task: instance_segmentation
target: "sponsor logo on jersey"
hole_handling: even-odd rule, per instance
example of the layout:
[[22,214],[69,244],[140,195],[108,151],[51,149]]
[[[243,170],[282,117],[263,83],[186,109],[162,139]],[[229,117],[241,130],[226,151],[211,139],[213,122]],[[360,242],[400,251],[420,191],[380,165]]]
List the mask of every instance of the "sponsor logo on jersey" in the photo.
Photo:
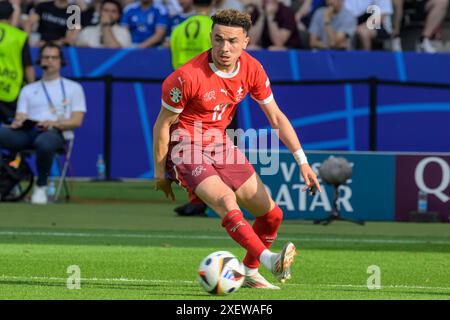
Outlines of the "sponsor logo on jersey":
[[228,91],[225,89],[221,88],[220,91],[221,92],[225,94],[227,97],[228,95]]
[[182,97],[181,90],[179,88],[175,87],[170,90],[170,99],[175,103],[179,103],[181,100],[181,95]]
[[265,83],[266,88],[269,87],[270,83],[270,81],[268,77]]

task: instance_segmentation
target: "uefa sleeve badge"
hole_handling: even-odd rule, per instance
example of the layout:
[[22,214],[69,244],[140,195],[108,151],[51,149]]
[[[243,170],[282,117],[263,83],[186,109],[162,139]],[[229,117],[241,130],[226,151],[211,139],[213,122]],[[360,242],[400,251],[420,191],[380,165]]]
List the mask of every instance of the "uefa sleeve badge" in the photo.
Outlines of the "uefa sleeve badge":
[[175,87],[170,90],[170,99],[175,103],[179,103],[181,100],[181,90],[179,88]]

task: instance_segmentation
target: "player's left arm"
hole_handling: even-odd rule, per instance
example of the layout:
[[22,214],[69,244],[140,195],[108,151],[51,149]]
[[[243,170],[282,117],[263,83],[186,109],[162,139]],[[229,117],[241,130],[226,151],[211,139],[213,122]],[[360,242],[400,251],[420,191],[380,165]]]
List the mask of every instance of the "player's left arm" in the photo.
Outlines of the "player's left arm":
[[305,154],[303,150],[298,137],[294,129],[285,114],[281,111],[274,98],[271,101],[264,104],[259,104],[265,114],[271,125],[277,132],[281,141],[284,143],[294,156],[301,169],[301,173],[305,181],[306,187],[302,190],[305,191],[308,189],[313,190],[315,187],[321,193],[321,189],[316,175],[309,165]]

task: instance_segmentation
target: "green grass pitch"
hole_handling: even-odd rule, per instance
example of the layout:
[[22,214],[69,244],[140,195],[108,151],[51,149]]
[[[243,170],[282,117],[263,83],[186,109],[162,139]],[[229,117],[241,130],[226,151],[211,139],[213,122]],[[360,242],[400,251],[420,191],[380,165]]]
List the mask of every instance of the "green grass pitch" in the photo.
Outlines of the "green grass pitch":
[[[450,224],[378,223],[372,222],[363,227],[343,222],[335,222],[328,226],[318,226],[306,221],[284,221],[274,248],[279,251],[285,240],[293,241],[300,250],[293,268],[292,279],[277,290],[242,289],[226,297],[214,297],[204,292],[196,281],[197,269],[201,260],[212,251],[229,250],[242,259],[245,251],[227,237],[217,218],[179,217],[173,212],[173,207],[186,201],[184,190],[176,189],[177,203],[169,203],[161,194],[154,192],[152,183],[82,183],[74,183],[74,200],[69,204],[56,204],[45,206],[32,206],[28,204],[0,204],[0,299],[228,299],[232,300],[263,299],[450,299]],[[81,289],[67,289],[67,268],[73,265],[80,266]],[[381,289],[367,289],[368,267],[374,265],[380,268]],[[271,281],[271,275],[264,271],[264,275]]]

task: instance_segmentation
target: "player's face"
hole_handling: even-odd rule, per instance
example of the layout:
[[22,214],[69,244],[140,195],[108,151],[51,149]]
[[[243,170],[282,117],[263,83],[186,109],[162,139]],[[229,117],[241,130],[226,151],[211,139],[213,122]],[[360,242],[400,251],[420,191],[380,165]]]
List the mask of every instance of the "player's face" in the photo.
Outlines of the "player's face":
[[242,52],[248,46],[249,39],[246,33],[242,27],[235,27],[219,25],[215,24],[211,34],[212,51],[213,61],[219,69],[225,69],[225,71],[232,71],[234,68]]

